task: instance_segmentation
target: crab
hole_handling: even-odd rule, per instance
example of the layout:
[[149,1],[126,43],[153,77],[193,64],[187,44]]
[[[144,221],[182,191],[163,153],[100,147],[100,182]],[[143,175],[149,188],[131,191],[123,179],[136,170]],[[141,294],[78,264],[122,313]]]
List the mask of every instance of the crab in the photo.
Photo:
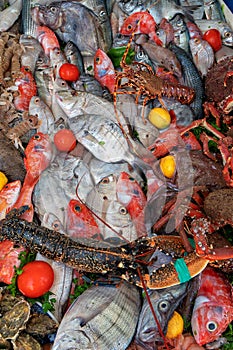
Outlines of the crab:
[[212,67],[208,72],[206,76],[205,85],[206,102],[204,104],[204,111],[207,116],[210,114],[216,118],[217,124],[220,127],[221,120],[228,125],[231,125],[233,120],[232,109],[233,111],[233,57],[229,57],[212,66]]

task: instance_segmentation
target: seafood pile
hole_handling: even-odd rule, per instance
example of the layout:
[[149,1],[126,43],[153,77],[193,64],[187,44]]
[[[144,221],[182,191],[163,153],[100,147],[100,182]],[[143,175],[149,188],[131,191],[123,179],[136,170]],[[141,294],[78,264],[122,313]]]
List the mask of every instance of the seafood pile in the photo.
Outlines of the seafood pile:
[[[54,279],[49,298],[55,300],[53,314],[56,321],[52,329],[42,320],[41,333],[32,339],[28,324],[32,318],[30,303],[18,292],[7,311],[2,306],[2,301],[11,296],[7,291],[0,299],[0,342],[9,349],[31,349],[170,350],[230,349],[226,331],[232,326],[233,316],[232,274],[233,262],[232,227],[233,223],[233,93],[233,29],[226,19],[218,1],[192,0],[139,0],[97,0],[45,1],[17,0],[0,3],[0,171],[7,179],[0,191],[0,283],[10,286],[20,264],[20,255],[23,251],[36,253],[36,260],[44,260],[53,267]],[[71,303],[71,296],[77,284],[82,287],[86,280],[91,286]],[[177,312],[185,324],[179,326],[179,332],[171,325]],[[50,333],[56,333],[55,339],[36,340]],[[10,322],[14,316],[17,322]]]

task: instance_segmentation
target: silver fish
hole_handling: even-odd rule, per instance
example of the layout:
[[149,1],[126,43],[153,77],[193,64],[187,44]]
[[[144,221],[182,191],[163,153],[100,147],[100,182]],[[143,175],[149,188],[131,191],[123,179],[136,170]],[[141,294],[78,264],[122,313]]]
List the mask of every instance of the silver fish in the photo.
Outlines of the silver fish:
[[229,25],[226,22],[217,20],[205,20],[201,19],[203,20],[196,20],[196,23],[197,25],[203,33],[212,28],[219,30],[222,39],[222,43],[227,46],[233,46],[233,31]]
[[81,53],[79,49],[72,41],[68,41],[65,46],[64,49],[64,53],[68,62],[76,65],[81,73],[84,73],[84,66],[83,59]]
[[45,54],[43,51],[39,56],[37,61],[34,76],[35,74],[35,79],[37,87],[37,93],[38,95],[48,106],[50,109],[52,106],[52,95],[51,88],[53,73],[52,67],[50,67],[50,63],[49,58]]
[[193,59],[193,61],[195,64],[202,77],[206,76],[207,73],[209,69],[213,66],[215,59],[215,55],[213,50],[210,44],[205,40],[195,38],[189,40],[190,49]]
[[180,14],[177,14],[174,18],[170,20],[171,25],[172,24],[174,31],[174,42],[175,44],[183,49],[188,53],[189,53],[189,32],[187,27],[185,21]]
[[89,288],[74,301],[64,316],[61,322],[53,345],[52,350],[69,350],[78,348],[84,350],[98,349],[105,350],[123,350],[127,348],[134,334],[140,309],[140,296],[138,290],[133,286],[123,281],[118,288],[110,286],[93,286]]
[[15,1],[11,3],[12,4],[0,12],[0,31],[3,32],[9,30],[13,25],[19,17],[22,9],[22,0],[15,0]]
[[35,4],[36,1],[34,0],[23,0],[22,5],[22,15],[21,13],[22,18],[22,22],[21,27],[22,25],[22,31],[24,35],[27,35],[36,38],[36,25],[31,16],[31,9]]
[[225,21],[225,18],[220,4],[218,0],[203,0],[204,6],[204,10],[207,20],[216,20]]
[[198,19],[202,19],[204,15],[204,13],[203,0],[179,0],[179,5],[183,6],[181,7],[190,6],[192,9],[192,16],[194,20]]
[[39,126],[36,130],[46,134],[52,135],[54,132],[55,128],[54,124],[55,120],[54,116],[52,112],[45,102],[38,96],[33,96],[30,101],[29,108],[29,114],[33,116],[37,115],[39,120]]
[[[83,73],[85,74],[80,75],[79,79],[75,82],[73,82],[71,86],[76,90],[78,91],[82,91],[93,94],[99,97],[104,98],[106,99],[107,95],[107,91],[101,85],[92,75]],[[112,98],[109,92],[109,100],[112,99]]]
[[23,48],[23,52],[21,56],[21,64],[24,66],[28,66],[34,75],[34,73],[35,69],[37,60],[38,60],[39,56],[43,51],[43,47],[39,44],[38,40],[30,36],[23,34],[20,37],[19,43],[21,44]]
[[[179,304],[186,294],[187,283],[183,283],[177,286],[166,288],[161,290],[157,290],[150,293],[150,298],[155,312],[160,325],[164,334],[166,334],[168,321],[172,317],[173,313]],[[143,303],[143,304],[138,323],[136,334],[136,340],[139,344],[146,345],[146,349],[153,350],[156,343],[162,343],[162,339],[157,327],[146,298]]]

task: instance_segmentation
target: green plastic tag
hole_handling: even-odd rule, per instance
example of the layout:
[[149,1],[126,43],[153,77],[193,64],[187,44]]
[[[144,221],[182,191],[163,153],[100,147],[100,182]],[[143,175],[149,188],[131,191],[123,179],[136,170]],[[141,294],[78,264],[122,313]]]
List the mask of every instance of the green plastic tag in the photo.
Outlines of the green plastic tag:
[[178,258],[174,263],[175,268],[177,272],[180,283],[183,283],[189,281],[191,278],[191,276],[187,266],[183,258]]

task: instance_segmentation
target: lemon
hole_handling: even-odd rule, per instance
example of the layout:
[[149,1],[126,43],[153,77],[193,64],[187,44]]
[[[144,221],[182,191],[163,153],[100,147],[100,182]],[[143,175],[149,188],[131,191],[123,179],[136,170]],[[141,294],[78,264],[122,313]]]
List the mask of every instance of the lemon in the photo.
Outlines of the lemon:
[[169,321],[168,324],[166,337],[171,339],[175,338],[179,335],[183,333],[184,326],[184,322],[182,317],[178,312],[174,311],[174,313],[172,317]]
[[148,116],[149,121],[156,127],[159,129],[164,129],[168,127],[170,125],[171,121],[171,117],[169,113],[166,109],[157,107],[152,109],[151,109]]
[[160,159],[160,168],[163,174],[168,178],[172,178],[175,172],[176,168],[176,164],[174,156],[170,155],[167,156]]
[[0,172],[0,191],[1,191],[3,187],[7,184],[8,180],[4,173],[2,172]]

